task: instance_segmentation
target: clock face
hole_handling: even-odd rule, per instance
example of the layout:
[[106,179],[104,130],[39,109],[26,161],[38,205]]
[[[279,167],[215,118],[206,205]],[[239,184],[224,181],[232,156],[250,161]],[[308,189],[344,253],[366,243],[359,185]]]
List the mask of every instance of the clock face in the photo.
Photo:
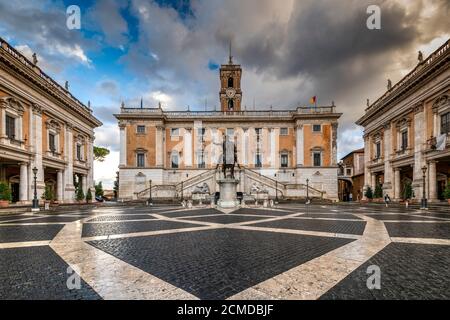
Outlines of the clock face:
[[229,98],[234,98],[236,93],[235,89],[233,88],[230,88],[226,89],[226,96]]

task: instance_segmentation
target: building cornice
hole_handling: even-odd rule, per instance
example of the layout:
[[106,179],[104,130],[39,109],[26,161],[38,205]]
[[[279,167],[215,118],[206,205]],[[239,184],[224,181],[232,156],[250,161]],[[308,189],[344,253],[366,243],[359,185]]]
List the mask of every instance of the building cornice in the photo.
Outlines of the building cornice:
[[366,126],[372,119],[380,114],[385,112],[391,107],[408,96],[415,92],[416,88],[429,81],[446,70],[450,67],[450,40],[445,43],[425,60],[421,62],[408,74],[370,106],[366,110],[365,115],[356,121],[357,125]]
[[31,62],[23,55],[11,46],[4,40],[0,37],[0,64],[3,69],[14,76],[19,78],[37,91],[46,96],[50,96],[53,100],[63,108],[69,108],[84,119],[88,121],[93,127],[100,127],[102,124],[97,118],[92,115],[92,110],[90,109],[73,96],[70,92],[61,86],[49,76],[42,71],[39,67]]

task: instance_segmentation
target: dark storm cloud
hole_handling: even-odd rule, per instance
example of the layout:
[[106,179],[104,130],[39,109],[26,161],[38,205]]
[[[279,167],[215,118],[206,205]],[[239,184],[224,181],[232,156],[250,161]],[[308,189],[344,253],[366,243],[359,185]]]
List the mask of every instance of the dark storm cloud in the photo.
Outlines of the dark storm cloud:
[[92,40],[85,39],[79,30],[69,30],[66,25],[66,8],[61,2],[53,3],[46,1],[4,1],[0,2],[0,28],[15,40],[19,40],[26,44],[41,56],[49,57],[61,63],[68,63],[68,58],[76,58],[87,64],[89,60],[83,55],[86,48],[94,49],[98,49],[98,45]]

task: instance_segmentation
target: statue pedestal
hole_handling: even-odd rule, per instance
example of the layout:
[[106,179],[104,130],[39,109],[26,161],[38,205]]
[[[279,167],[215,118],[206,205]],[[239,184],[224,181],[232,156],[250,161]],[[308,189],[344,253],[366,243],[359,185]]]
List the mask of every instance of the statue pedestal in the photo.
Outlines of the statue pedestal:
[[218,179],[218,183],[220,188],[220,198],[218,202],[218,206],[222,208],[234,208],[238,206],[239,206],[239,201],[237,200],[237,196],[236,192],[239,181],[235,179],[231,178],[227,178],[219,180]]

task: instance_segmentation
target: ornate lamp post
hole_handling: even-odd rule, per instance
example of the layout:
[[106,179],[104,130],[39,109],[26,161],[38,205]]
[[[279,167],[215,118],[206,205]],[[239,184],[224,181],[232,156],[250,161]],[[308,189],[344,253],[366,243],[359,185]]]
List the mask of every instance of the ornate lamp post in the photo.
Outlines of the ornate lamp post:
[[423,189],[421,203],[421,209],[428,209],[427,205],[426,192],[425,190],[426,186],[426,176],[427,166],[424,165],[422,168],[423,176]]
[[181,181],[181,201],[185,200],[184,199],[184,195],[183,197],[184,190],[182,189],[184,189],[183,185],[183,181]]
[[310,203],[309,202],[309,179],[306,179],[307,187],[307,191],[306,204]]
[[32,211],[39,211],[39,201],[37,197],[37,174],[38,170],[35,166],[32,170],[34,177],[34,197],[32,201]]
[[152,181],[150,178],[149,183],[149,197],[148,201],[149,205],[152,205]]
[[276,185],[276,189],[275,192],[276,190],[276,194],[275,201],[277,205],[279,201],[278,196],[278,181],[277,180],[275,181]]

